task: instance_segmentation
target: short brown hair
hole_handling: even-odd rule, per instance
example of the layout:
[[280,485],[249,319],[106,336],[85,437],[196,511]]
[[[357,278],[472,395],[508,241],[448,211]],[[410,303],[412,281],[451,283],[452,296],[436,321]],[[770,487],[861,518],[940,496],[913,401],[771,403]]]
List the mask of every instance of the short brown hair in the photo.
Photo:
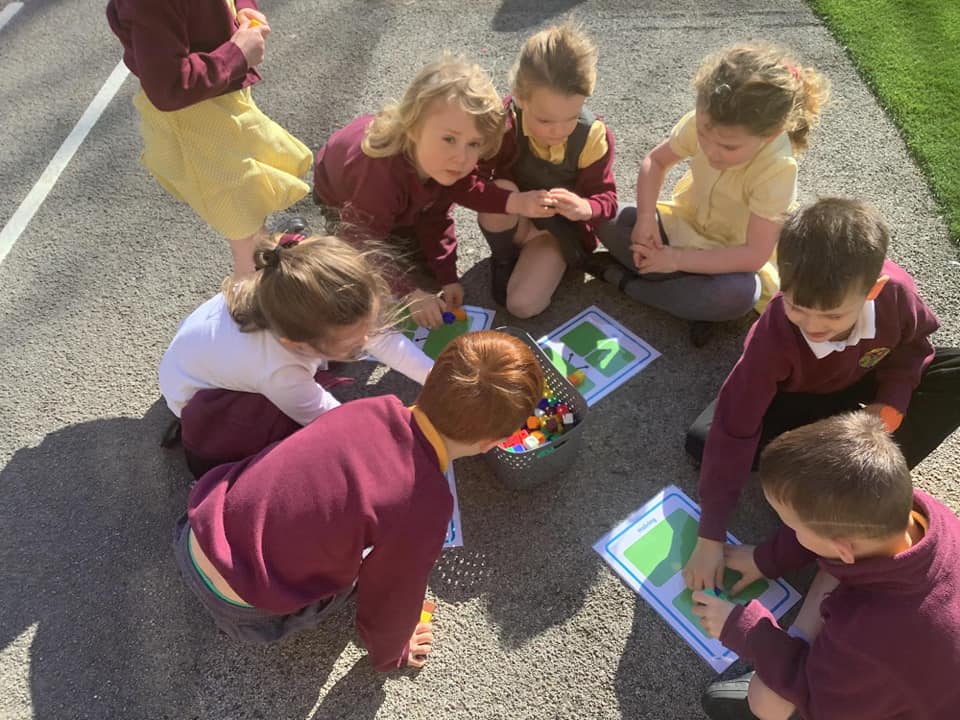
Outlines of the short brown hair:
[[378,330],[392,324],[390,289],[374,261],[374,252],[361,250],[338,237],[317,235],[280,244],[281,235],[260,243],[254,253],[255,272],[237,282],[229,277],[224,281],[223,289],[231,316],[243,332],[269,330],[279,337],[316,346],[324,340],[329,330],[335,327],[351,325],[369,317],[372,322],[371,330]]
[[478,65],[467,62],[465,58],[445,53],[441,58],[423,67],[407,88],[401,101],[385,105],[369,125],[361,145],[363,153],[372,158],[387,157],[402,153],[409,161],[413,159],[413,142],[409,135],[418,129],[427,113],[431,111],[437,102],[454,103],[473,118],[477,131],[483,139],[480,157],[486,159],[494,156],[499,150],[505,126],[505,113],[502,101],[487,73]]
[[535,89],[542,88],[552,90],[563,95],[592,95],[596,81],[597,50],[591,40],[569,22],[559,26],[552,26],[533,35],[526,40],[511,71],[510,82],[513,94],[521,100],[528,100]]
[[879,418],[865,410],[834,416],[785,433],[770,443],[761,455],[759,469],[761,486],[768,496],[792,509],[800,520],[818,535],[830,539],[841,538],[877,539],[888,537],[905,529],[913,503],[912,480],[902,452]]
[[426,415],[441,434],[457,442],[470,443],[504,438],[517,431],[532,412],[542,396],[544,387],[543,371],[531,348],[513,336],[498,331],[480,331],[463,334],[454,340],[441,352],[425,382],[416,404]]
[[820,113],[829,97],[830,85],[829,80],[813,68],[799,65],[785,50],[766,43],[750,43],[732,47],[705,59],[694,80],[697,97],[697,109],[706,113],[714,124],[745,127],[751,135],[766,137],[782,132],[787,132],[796,153],[807,148],[809,132],[819,123]]
[[875,209],[861,201],[837,197],[825,197],[792,213],[781,229],[777,250],[781,290],[792,293],[792,302],[803,307],[827,310],[840,306],[852,290],[869,291],[880,275],[889,244],[889,232],[886,224]]

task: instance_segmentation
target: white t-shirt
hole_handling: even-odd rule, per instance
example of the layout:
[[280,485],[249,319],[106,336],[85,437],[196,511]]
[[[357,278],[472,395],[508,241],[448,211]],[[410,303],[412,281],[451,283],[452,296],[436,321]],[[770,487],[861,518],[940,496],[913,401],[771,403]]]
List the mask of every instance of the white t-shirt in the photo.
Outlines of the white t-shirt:
[[[197,391],[217,388],[262,394],[293,420],[304,426],[341,403],[314,380],[315,373],[326,366],[326,360],[320,357],[308,357],[286,349],[270,331],[242,332],[230,315],[224,295],[220,293],[201,305],[183,321],[160,363],[159,372],[160,389],[171,411],[179,418],[183,408]],[[397,331],[376,336],[366,349],[377,360],[422,384],[434,363],[413,342]]]

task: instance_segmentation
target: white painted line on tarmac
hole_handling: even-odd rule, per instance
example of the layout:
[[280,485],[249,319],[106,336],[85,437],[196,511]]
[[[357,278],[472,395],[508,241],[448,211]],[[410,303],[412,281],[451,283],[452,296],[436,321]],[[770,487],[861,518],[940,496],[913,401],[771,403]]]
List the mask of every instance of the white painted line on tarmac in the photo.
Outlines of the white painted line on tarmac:
[[0,263],[4,259],[27,226],[84,140],[127,77],[129,71],[121,59],[118,64],[45,169],[41,176],[0,233]]
[[23,2],[12,2],[5,6],[0,12],[0,30],[17,14],[24,4]]

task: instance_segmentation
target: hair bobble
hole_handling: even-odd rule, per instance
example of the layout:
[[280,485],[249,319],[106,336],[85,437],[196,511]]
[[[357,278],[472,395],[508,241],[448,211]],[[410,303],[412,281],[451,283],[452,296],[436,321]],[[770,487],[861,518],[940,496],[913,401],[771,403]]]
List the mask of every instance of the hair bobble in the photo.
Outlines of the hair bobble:
[[284,234],[280,236],[278,248],[286,249],[298,245],[305,237],[304,235],[297,233],[299,234]]
[[797,67],[789,63],[785,63],[784,66],[790,73],[794,79],[800,79],[800,72]]
[[281,251],[298,245],[305,236],[301,234],[283,234],[280,237],[277,245],[269,250],[262,251],[261,256],[263,263],[263,267],[275,268],[279,266]]

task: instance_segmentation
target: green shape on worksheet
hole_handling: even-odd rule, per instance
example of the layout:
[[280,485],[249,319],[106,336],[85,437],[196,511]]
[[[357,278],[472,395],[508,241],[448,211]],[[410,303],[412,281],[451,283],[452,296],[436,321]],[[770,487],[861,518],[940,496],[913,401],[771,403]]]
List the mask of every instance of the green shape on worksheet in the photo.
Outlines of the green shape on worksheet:
[[643,535],[624,551],[624,557],[638,569],[653,585],[660,587],[681,570],[689,558],[696,543],[698,526],[696,520],[688,513],[678,508]]

